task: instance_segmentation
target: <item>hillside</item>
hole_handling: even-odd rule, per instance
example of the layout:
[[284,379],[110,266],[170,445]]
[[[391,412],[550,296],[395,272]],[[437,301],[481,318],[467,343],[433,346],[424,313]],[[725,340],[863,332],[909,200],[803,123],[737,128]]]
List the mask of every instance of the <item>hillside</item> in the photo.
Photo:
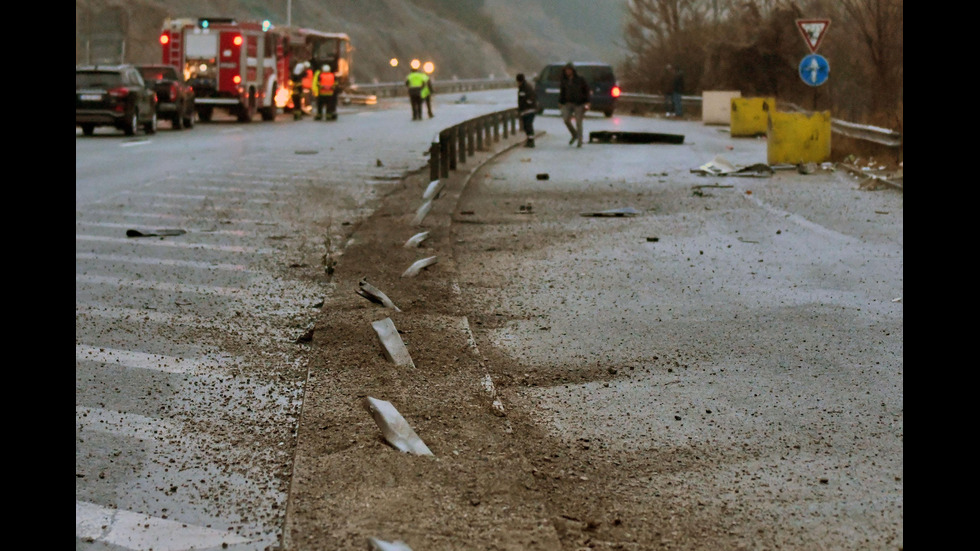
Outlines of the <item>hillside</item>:
[[[598,60],[618,64],[624,56],[620,39],[625,0],[439,0],[291,0],[291,24],[328,31],[347,32],[354,45],[353,77],[355,82],[398,81],[404,78],[403,69],[392,69],[388,62],[393,56],[405,61],[414,57],[436,64],[435,79],[482,78],[526,72],[532,73],[548,62],[566,60]],[[275,24],[287,24],[287,1],[268,2],[261,0],[76,0],[76,63],[91,61],[100,38],[120,34],[126,38],[124,61],[138,63],[159,61],[157,37],[163,20],[167,17],[229,16],[239,18],[268,19]]]

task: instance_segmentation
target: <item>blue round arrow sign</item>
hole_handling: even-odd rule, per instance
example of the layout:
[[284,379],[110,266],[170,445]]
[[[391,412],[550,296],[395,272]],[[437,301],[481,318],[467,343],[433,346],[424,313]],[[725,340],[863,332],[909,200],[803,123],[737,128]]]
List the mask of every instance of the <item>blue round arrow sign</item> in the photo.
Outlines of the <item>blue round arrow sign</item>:
[[802,80],[809,86],[818,86],[823,84],[827,79],[829,75],[829,63],[823,56],[816,54],[811,54],[804,57],[800,63],[799,68],[799,73]]

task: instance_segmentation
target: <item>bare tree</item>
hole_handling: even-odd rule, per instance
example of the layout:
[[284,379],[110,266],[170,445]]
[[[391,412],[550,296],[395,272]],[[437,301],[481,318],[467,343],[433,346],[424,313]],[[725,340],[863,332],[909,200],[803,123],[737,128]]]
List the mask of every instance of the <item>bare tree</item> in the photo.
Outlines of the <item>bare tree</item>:
[[840,0],[841,5],[850,22],[856,29],[860,41],[865,46],[872,75],[871,84],[871,112],[873,117],[889,119],[893,117],[887,114],[893,112],[901,104],[903,96],[903,0]]

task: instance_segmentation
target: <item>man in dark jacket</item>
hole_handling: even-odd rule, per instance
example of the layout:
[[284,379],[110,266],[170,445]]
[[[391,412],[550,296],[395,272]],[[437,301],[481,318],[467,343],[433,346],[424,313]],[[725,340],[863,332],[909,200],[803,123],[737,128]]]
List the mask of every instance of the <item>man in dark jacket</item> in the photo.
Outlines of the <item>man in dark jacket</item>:
[[525,147],[535,147],[533,123],[536,114],[537,106],[536,93],[533,86],[527,82],[524,73],[518,73],[515,78],[519,85],[517,107],[523,129],[526,135]]
[[[572,63],[567,63],[563,69],[560,85],[559,98],[559,106],[564,123],[572,135],[569,145],[577,143],[577,147],[582,147],[584,117],[590,101],[590,87],[583,77],[578,74]],[[576,118],[574,127],[571,121],[572,117]]]

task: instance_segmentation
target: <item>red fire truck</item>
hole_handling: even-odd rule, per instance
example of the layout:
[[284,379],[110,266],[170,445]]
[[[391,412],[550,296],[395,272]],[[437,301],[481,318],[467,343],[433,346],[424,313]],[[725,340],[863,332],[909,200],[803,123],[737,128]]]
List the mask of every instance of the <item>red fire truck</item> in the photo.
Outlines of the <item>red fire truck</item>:
[[267,21],[239,21],[232,18],[177,18],[165,20],[160,38],[163,52],[163,63],[176,67],[194,88],[197,113],[201,121],[210,121],[216,108],[225,110],[242,122],[250,122],[258,112],[265,121],[274,120],[279,108],[288,108],[291,102],[290,77],[292,68],[299,62],[307,61],[315,68],[327,63],[337,75],[338,93],[348,85],[352,50],[349,37],[343,33],[328,33],[295,27],[276,27]]

